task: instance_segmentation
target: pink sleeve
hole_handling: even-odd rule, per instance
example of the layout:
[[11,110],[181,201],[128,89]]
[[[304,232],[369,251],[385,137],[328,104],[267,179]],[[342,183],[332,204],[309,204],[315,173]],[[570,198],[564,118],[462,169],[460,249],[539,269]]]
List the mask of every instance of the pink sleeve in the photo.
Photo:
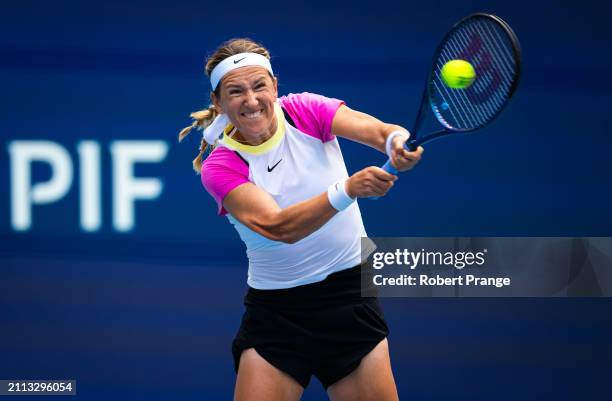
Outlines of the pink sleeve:
[[201,178],[203,186],[216,201],[218,205],[218,215],[224,215],[227,213],[222,204],[223,200],[228,193],[239,185],[248,182],[249,170],[248,166],[235,152],[223,147],[217,147],[213,151],[205,160],[202,165]]
[[333,119],[337,110],[344,102],[340,100],[306,92],[299,94],[291,94],[279,98],[280,103],[292,118],[297,128],[304,133],[319,139],[323,142],[332,141],[335,137],[331,132],[331,128]]

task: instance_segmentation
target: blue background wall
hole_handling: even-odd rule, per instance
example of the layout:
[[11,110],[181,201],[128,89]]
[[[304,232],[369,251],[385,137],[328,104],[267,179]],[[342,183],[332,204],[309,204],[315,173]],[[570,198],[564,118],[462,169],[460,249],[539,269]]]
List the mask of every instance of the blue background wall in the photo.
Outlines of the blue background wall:
[[[208,104],[208,83],[202,73],[204,57],[230,37],[249,36],[264,43],[271,51],[282,94],[309,91],[343,99],[350,107],[411,127],[433,49],[451,24],[471,12],[486,11],[501,15],[514,29],[522,43],[524,67],[521,85],[507,111],[485,132],[428,145],[422,162],[381,202],[360,202],[367,231],[372,236],[448,236],[455,235],[612,236],[610,79],[612,30],[606,28],[610,7],[593,1],[425,2],[411,4],[384,0],[340,2],[232,2],[228,5],[199,2],[23,2],[4,5],[0,14],[0,192],[0,378],[77,378],[79,398],[172,399],[228,399],[232,394],[234,377],[229,344],[239,324],[246,277],[245,249],[226,219],[216,216],[214,203],[189,167],[200,139],[194,134],[179,146],[175,134],[189,122],[187,114]],[[391,329],[392,359],[401,399],[443,400],[452,399],[488,400],[533,399],[582,400],[611,399],[607,379],[612,369],[612,303],[606,299],[395,299],[383,301]],[[68,150],[76,173],[69,193],[56,203],[34,206],[30,231],[18,232],[11,226],[9,142],[17,140],[50,140]],[[157,200],[136,202],[135,229],[123,234],[112,229],[112,185],[110,145],[115,140],[162,140],[169,149],[163,163],[137,165],[137,176],[160,178],[164,189]],[[96,140],[102,148],[102,225],[100,231],[84,233],[79,226],[78,142],[83,140]],[[384,156],[360,145],[340,141],[350,173],[384,162]],[[326,397],[319,383],[313,382],[302,399],[317,400]],[[50,168],[38,163],[32,171],[35,183],[50,179]]]

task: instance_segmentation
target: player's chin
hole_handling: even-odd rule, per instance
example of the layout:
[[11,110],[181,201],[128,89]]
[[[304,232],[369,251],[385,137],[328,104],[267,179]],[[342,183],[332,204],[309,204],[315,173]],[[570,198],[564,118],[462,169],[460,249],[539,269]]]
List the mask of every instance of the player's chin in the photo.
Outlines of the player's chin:
[[246,122],[248,123],[243,123],[240,128],[240,132],[250,136],[257,136],[263,132],[265,131],[266,125],[264,124],[252,122]]
[[241,128],[242,126],[241,132],[248,133],[254,135],[260,134],[260,133],[268,131],[271,125],[268,119],[262,118],[257,119],[247,119],[246,121],[244,118],[241,122]]

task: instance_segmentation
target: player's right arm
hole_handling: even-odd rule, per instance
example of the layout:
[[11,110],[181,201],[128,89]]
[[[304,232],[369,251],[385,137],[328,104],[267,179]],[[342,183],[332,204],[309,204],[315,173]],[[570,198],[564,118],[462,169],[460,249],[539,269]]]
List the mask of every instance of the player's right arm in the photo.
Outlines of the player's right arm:
[[[326,191],[314,197],[292,205],[282,209],[270,195],[252,183],[248,182],[240,185],[229,192],[223,200],[223,206],[233,217],[252,230],[269,239],[289,243],[294,243],[307,236],[321,227],[338,212],[330,203]],[[382,196],[390,189],[397,177],[377,167],[368,167],[356,173],[347,180],[345,189],[350,197],[357,198],[361,197]]]

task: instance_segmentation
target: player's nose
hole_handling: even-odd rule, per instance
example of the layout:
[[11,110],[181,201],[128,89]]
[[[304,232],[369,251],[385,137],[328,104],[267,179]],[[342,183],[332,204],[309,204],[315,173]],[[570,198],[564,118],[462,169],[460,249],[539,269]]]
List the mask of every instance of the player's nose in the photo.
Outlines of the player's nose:
[[246,92],[245,99],[245,104],[248,106],[257,106],[259,103],[255,92],[251,90],[250,90]]

